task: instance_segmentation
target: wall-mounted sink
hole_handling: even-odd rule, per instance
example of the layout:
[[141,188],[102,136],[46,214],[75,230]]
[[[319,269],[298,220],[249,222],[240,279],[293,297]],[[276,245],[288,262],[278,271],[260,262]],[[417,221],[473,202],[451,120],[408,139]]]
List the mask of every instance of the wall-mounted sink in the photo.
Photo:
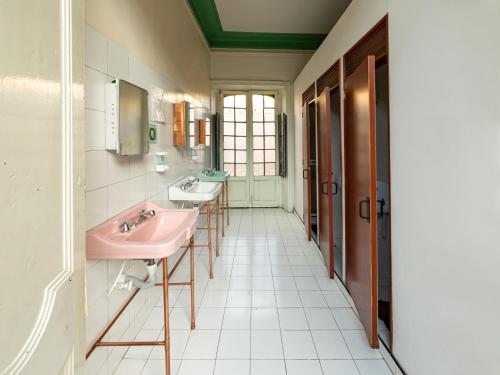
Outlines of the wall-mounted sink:
[[[173,254],[194,234],[197,225],[199,213],[198,209],[165,209],[149,202],[144,202],[90,230],[86,234],[86,251],[87,259],[155,259],[164,258]],[[136,217],[143,210],[154,210],[156,215],[147,217],[139,224],[128,231],[123,232],[122,224]]]
[[201,202],[210,201],[216,198],[220,191],[223,184],[216,182],[200,181],[196,178],[192,177],[186,177],[169,187],[169,200],[174,201],[180,201]]

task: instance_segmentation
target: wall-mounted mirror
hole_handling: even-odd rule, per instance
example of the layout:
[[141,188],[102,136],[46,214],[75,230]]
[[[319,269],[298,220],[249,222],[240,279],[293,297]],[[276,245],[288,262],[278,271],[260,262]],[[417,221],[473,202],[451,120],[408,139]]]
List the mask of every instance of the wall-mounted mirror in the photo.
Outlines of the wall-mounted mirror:
[[106,149],[115,151],[121,155],[138,155],[148,153],[149,149],[148,100],[148,93],[147,91],[124,80],[116,80],[106,85]]

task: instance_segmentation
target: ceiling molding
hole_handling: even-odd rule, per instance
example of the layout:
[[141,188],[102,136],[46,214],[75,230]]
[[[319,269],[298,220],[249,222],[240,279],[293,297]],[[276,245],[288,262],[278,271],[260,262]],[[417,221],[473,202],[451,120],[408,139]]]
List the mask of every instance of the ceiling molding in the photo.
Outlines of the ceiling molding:
[[316,50],[325,38],[327,34],[309,34],[287,33],[236,32],[224,31],[220,19],[215,2],[215,0],[186,0],[191,8],[195,17],[211,48],[234,49],[253,49],[268,50],[272,49],[283,50],[299,50],[304,51]]

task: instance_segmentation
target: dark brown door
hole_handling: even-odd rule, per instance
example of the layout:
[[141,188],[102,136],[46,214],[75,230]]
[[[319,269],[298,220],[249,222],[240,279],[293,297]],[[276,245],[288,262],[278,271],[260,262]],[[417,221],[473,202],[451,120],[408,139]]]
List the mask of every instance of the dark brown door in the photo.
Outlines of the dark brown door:
[[319,245],[330,277],[334,278],[334,258],[333,254],[334,248],[333,223],[332,184],[332,171],[331,126],[331,117],[330,92],[329,88],[325,88],[319,97],[318,104],[318,120],[317,133],[318,155],[319,207],[318,234],[319,232]]
[[375,56],[367,56],[354,72],[345,79],[345,120],[346,192],[346,285],[353,299],[371,346],[378,347],[377,324],[378,277],[377,272],[377,226],[376,203],[376,170],[375,129]]
[[310,125],[309,112],[309,103],[303,103],[302,119],[303,159],[303,213],[307,239],[311,241],[311,213],[310,209],[311,205],[311,178],[310,155],[310,133],[309,129]]

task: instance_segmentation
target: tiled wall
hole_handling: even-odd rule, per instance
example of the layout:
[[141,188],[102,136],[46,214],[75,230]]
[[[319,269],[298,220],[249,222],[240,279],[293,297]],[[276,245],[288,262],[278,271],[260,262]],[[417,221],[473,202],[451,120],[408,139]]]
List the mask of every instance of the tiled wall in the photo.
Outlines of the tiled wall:
[[[165,103],[165,123],[157,123],[158,143],[150,145],[150,154],[138,156],[121,156],[105,150],[105,84],[115,78],[124,79],[149,91],[150,96],[155,95],[181,98],[184,93],[177,89],[173,83],[144,64],[137,58],[129,54],[126,50],[87,26],[85,30],[85,58],[86,176],[86,206],[87,230],[144,200],[150,200],[163,206],[176,206],[173,202],[168,202],[168,186],[184,176],[203,167],[204,161],[204,151],[199,151],[199,161],[192,161],[191,152],[172,147],[173,108],[171,103]],[[119,290],[108,297],[106,292],[114,280],[121,265],[121,261],[87,261],[87,301],[88,313],[86,333],[87,346],[91,343],[131,293]],[[110,340],[124,340],[135,335],[161,294],[161,288],[154,288],[138,294],[106,338]],[[111,374],[123,354],[124,348],[98,348],[85,364],[87,374]],[[169,168],[164,174],[159,174],[154,171],[154,152],[167,151]],[[145,270],[141,260],[127,263],[128,272],[137,276],[145,276]]]

